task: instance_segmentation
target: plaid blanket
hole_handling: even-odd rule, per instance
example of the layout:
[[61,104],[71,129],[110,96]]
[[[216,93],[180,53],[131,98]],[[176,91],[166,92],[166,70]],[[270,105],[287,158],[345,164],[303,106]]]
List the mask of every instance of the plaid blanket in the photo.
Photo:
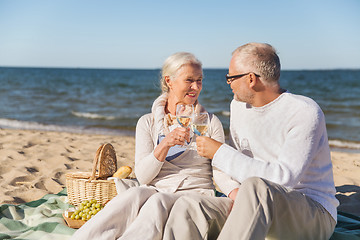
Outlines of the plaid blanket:
[[330,240],[360,240],[360,217],[347,213],[338,211],[338,221],[333,234]]
[[[0,206],[0,240],[6,239],[51,240],[64,240],[69,239],[76,230],[68,227],[62,217],[62,213],[72,205],[66,203],[67,193],[65,188],[57,194],[48,194],[39,200],[17,205],[5,204]],[[330,240],[360,240],[360,217],[355,216],[347,213],[338,212],[338,222],[336,226],[335,231]],[[221,193],[216,195],[220,197]]]
[[62,212],[72,206],[65,202],[67,197],[65,188],[62,191],[57,194],[48,194],[38,200],[18,205],[5,204],[0,206],[0,239],[28,239],[45,240],[49,239],[54,240],[64,240],[69,239],[76,230],[69,228],[63,220]]

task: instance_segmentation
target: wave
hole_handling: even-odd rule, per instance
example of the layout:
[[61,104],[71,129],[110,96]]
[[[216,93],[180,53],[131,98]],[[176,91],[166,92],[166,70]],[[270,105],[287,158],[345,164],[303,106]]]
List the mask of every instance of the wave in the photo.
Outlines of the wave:
[[113,120],[117,117],[113,116],[107,116],[94,113],[84,112],[79,112],[74,111],[70,112],[75,116],[78,117],[92,119],[110,120]]
[[329,143],[330,147],[339,148],[351,149],[356,150],[360,150],[360,142],[347,141],[341,140],[329,140]]
[[124,133],[127,134],[125,131],[113,129],[99,128],[88,128],[81,126],[64,126],[48,124],[44,124],[36,122],[22,121],[10,119],[1,119],[0,117],[0,128],[13,129],[29,130],[50,131],[61,132],[80,133],[97,134],[116,135],[120,134],[120,135]]
[[223,111],[220,113],[224,116],[229,117],[230,115],[230,111]]
[[68,127],[55,125],[49,124],[44,124],[36,122],[31,122],[23,121],[8,119],[0,118],[0,127],[7,128],[19,129],[30,130],[36,130],[53,131],[62,132],[60,131],[71,132],[76,132],[81,131],[81,128],[77,127]]

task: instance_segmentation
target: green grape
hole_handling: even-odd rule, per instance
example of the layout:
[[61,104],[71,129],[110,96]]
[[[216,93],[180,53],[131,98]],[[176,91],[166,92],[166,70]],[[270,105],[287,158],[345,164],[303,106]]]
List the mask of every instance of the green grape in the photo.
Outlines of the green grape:
[[81,220],[87,221],[88,220],[93,216],[97,214],[100,210],[104,208],[104,206],[95,199],[91,199],[89,200],[85,200],[80,203],[76,211],[72,214],[71,218],[76,220],[80,219]]

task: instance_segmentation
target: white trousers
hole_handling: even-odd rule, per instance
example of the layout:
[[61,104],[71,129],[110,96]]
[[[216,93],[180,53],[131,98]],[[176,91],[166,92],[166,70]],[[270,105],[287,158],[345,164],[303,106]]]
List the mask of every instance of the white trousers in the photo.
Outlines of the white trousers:
[[[231,200],[224,198],[220,198],[192,193],[186,191],[173,193],[162,193],[151,187],[142,186],[130,188],[126,191],[119,194],[107,204],[105,208],[88,221],[79,229],[75,233],[71,239],[78,240],[85,240],[95,239],[99,240],[118,239],[144,240],[165,239],[204,239],[209,233],[217,236],[225,221],[231,205]],[[181,223],[188,223],[187,214],[191,214],[196,217],[194,222],[197,222],[190,228],[185,229]],[[191,200],[193,206],[197,205],[195,208],[187,210],[182,208]],[[206,207],[201,207],[201,201],[213,202]],[[182,238],[182,236],[191,236],[191,238]]]

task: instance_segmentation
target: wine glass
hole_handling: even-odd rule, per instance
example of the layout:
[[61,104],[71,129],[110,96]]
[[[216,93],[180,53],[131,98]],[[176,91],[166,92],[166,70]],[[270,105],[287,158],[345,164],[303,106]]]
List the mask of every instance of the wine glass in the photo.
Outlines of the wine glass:
[[191,126],[192,131],[197,135],[200,136],[206,136],[208,132],[209,124],[209,117],[208,113],[204,112],[206,113],[198,113],[194,115],[193,120]]
[[[208,113],[204,112],[206,113],[200,113],[194,114],[191,125],[191,128],[195,135],[200,136],[206,136],[208,135],[209,123],[209,117]],[[191,149],[196,150],[197,148],[195,138],[195,136],[192,141],[193,143],[191,147]]]
[[178,122],[180,126],[186,128],[190,125],[193,113],[194,112],[194,108],[192,104],[177,104],[176,111],[176,117]]
[[[192,120],[194,110],[194,106],[191,104],[177,104],[176,109],[176,117],[178,122],[180,126],[184,128],[188,128]],[[187,145],[190,143],[185,142],[185,145]]]

